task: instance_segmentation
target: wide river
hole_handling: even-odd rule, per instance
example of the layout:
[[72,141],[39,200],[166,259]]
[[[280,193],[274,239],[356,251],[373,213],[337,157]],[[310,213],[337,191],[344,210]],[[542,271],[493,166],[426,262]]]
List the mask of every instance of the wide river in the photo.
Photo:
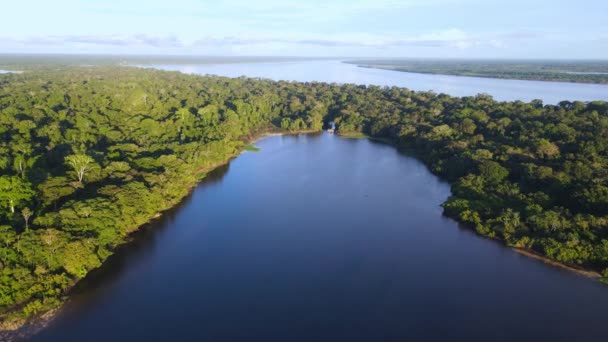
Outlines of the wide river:
[[245,152],[226,166],[215,171],[180,205],[143,230],[137,238],[111,258],[101,269],[85,278],[56,322],[33,338],[37,341],[429,341],[600,341],[606,339],[607,285],[520,255],[494,241],[482,238],[442,215],[440,205],[450,194],[449,186],[430,173],[422,163],[399,153],[395,148],[366,140],[351,140],[324,133],[319,135],[273,136],[258,141],[261,152]]
[[541,99],[546,104],[556,104],[563,100],[578,101],[608,100],[608,85],[497,79],[488,78],[410,73],[378,69],[364,68],[338,61],[328,61],[307,61],[285,62],[216,64],[178,65],[154,65],[155,68],[198,74],[211,74],[232,77],[246,76],[266,78],[276,80],[284,80],[306,82],[314,81],[403,87],[418,91],[426,91],[430,90],[455,96],[472,96],[482,93],[491,94],[496,100],[503,101],[519,100],[528,102],[534,99]]

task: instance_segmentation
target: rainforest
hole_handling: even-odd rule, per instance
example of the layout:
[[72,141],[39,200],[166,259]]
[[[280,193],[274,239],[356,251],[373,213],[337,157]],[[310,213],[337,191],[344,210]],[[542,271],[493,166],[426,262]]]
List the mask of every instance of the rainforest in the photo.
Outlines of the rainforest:
[[423,162],[434,173],[451,184],[452,195],[443,205],[444,214],[464,224],[478,234],[569,267],[608,277],[608,102],[562,101],[555,105],[545,105],[541,100],[498,102],[488,95],[460,97],[395,87],[277,81],[260,79],[186,75],[181,73],[129,67],[107,66],[85,67],[56,65],[47,67],[36,66],[22,73],[0,74],[0,316],[3,329],[9,330],[62,305],[74,284],[105,262],[137,229],[176,205],[211,171],[250,147],[250,142],[267,133],[321,132],[333,122],[342,136],[364,136],[385,142]]

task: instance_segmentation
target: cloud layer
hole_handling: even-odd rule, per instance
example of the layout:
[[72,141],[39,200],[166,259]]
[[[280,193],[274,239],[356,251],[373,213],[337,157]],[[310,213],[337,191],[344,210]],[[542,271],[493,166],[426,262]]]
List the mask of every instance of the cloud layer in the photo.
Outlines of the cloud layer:
[[415,36],[405,37],[362,35],[339,36],[322,38],[318,37],[302,38],[279,37],[223,36],[208,36],[198,39],[187,41],[174,35],[152,35],[146,34],[124,35],[68,35],[34,36],[17,39],[9,37],[0,38],[0,41],[16,44],[29,45],[63,46],[68,45],[91,45],[101,47],[126,47],[133,46],[163,49],[184,49],[200,47],[232,47],[274,44],[311,46],[329,48],[338,48],[343,47],[385,49],[401,47],[411,47],[450,48],[465,49],[476,46],[483,46],[502,47],[506,44],[538,37],[540,33],[528,31],[519,31],[473,35],[458,29],[450,29],[442,31],[429,33]]
[[604,19],[608,9],[606,0],[561,1],[549,0],[411,0],[226,0],[219,1],[205,0],[90,0],[20,0],[4,2],[2,9],[5,14],[0,22],[0,52],[123,53],[272,55],[412,57],[589,58],[608,58],[608,22]]

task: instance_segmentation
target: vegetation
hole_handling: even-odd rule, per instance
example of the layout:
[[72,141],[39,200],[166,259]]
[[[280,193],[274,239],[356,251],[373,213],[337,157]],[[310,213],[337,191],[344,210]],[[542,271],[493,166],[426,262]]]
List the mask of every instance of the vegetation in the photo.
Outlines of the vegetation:
[[245,146],[242,148],[246,151],[254,152],[258,152],[262,149],[253,144],[249,144]]
[[508,79],[551,81],[586,83],[608,84],[608,63],[604,61],[578,61],[574,62],[560,61],[527,61],[481,60],[402,60],[360,60],[346,62],[365,67],[384,69],[406,72],[466,76]]
[[338,132],[341,137],[355,139],[360,139],[369,138],[367,135],[361,132],[351,131],[347,132]]
[[390,142],[418,156],[435,173],[452,182],[453,194],[444,205],[445,213],[474,228],[481,235],[503,240],[508,245],[532,250],[558,261],[608,273],[608,102],[566,102],[545,106],[540,102],[497,102],[487,95],[459,98],[392,87],[283,82],[242,78],[203,77],[163,71],[113,67],[55,67],[0,76],[0,308],[5,323],[32,316],[59,305],[72,284],[103,263],[117,246],[128,240],[129,234],[163,210],[174,206],[207,171],[233,157],[252,136],[268,131],[321,131],[324,122],[335,121],[341,134],[368,136]]
[[[0,76],[0,310],[4,321],[9,322],[42,312],[60,304],[67,290],[90,270],[101,265],[117,246],[127,240],[130,233],[162,211],[175,205],[208,170],[226,161],[240,150],[251,135],[280,126],[287,130],[320,130],[326,111],[321,102],[303,97],[288,83],[277,84],[267,81],[187,76],[183,74],[131,68],[103,67],[87,68],[55,67]],[[248,150],[258,150],[252,144]]]
[[314,57],[291,57],[269,56],[196,56],[144,55],[110,55],[104,54],[100,55],[86,54],[81,55],[59,54],[0,54],[0,70],[34,70],[51,66],[65,67],[68,66],[94,66],[149,65],[169,64],[174,65],[227,64],[250,63],[285,62],[304,61],[317,60],[327,60],[332,58]]

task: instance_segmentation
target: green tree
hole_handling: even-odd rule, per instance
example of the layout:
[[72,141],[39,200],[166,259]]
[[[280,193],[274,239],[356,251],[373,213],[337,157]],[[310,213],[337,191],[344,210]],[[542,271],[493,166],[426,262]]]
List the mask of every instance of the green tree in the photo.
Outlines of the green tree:
[[13,176],[0,176],[0,202],[6,205],[12,215],[15,213],[15,208],[25,202],[27,202],[33,197],[34,193],[30,184],[19,177]]
[[558,146],[555,144],[546,139],[539,139],[537,143],[536,144],[536,150],[538,155],[542,158],[553,158],[560,154],[560,150]]
[[66,162],[73,170],[75,172],[78,183],[82,183],[84,178],[85,174],[89,173],[96,165],[94,161],[90,156],[82,154],[77,154],[75,155],[70,155],[65,158]]
[[479,166],[479,170],[482,177],[492,183],[498,183],[502,181],[509,175],[509,171],[498,163],[494,161],[483,161]]
[[29,228],[29,220],[30,218],[33,214],[31,210],[27,207],[26,207],[22,209],[21,214],[23,218],[25,223],[25,226],[26,232]]

